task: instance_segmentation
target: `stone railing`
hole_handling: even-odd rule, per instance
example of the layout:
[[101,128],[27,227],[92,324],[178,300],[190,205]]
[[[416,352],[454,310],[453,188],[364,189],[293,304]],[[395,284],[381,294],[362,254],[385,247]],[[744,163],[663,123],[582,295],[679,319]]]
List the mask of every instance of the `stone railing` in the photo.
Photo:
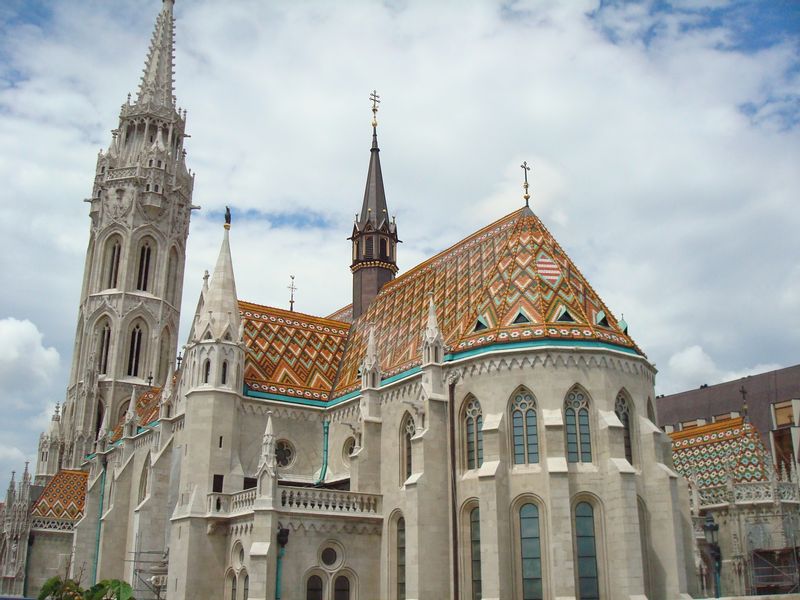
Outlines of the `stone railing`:
[[253,508],[257,494],[257,488],[251,488],[231,495],[230,500],[230,508],[232,512],[239,512],[251,510]]
[[344,491],[287,486],[279,488],[280,505],[283,510],[345,515],[370,516],[381,516],[381,495]]
[[689,495],[692,505],[699,503],[695,508],[703,508],[726,505],[731,503],[740,504],[767,502],[800,502],[800,486],[792,482],[763,481],[765,482],[751,482],[700,488]]
[[136,174],[137,167],[122,167],[124,168],[110,169],[109,168],[107,180],[114,180],[127,178],[134,177]]

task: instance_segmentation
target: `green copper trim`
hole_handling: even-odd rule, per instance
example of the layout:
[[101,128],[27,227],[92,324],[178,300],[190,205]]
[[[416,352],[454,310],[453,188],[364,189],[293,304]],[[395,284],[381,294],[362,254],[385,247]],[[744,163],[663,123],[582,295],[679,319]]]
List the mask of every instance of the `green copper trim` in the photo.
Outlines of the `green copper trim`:
[[95,552],[92,570],[92,584],[97,584],[97,571],[99,559],[99,550],[101,534],[104,498],[106,474],[106,465],[104,459],[103,464],[103,469],[101,477],[98,516],[98,520],[95,544]]
[[329,428],[330,421],[326,418],[323,422],[323,460],[318,480],[315,483],[316,486],[323,484],[327,473],[328,464]]
[[246,397],[250,397],[266,399],[309,406],[320,407],[325,407],[329,405],[329,403],[325,401],[311,400],[303,398],[299,398],[274,394],[252,390],[245,385],[243,393]]
[[445,355],[445,361],[449,362],[482,354],[492,351],[520,348],[545,347],[549,346],[564,347],[590,347],[614,350],[635,356],[640,357],[642,356],[634,349],[603,342],[588,340],[551,340],[532,340],[520,342],[500,343],[479,347],[481,348],[470,349]]

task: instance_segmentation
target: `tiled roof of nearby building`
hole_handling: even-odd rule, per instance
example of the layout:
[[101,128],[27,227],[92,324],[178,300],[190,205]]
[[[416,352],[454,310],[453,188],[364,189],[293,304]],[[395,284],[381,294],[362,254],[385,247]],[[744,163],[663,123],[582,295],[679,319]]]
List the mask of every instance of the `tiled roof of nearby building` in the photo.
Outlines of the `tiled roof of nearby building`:
[[598,342],[625,348],[643,355],[539,219],[528,208],[523,208],[482,229],[385,285],[368,309],[354,325],[332,397],[338,397],[359,388],[358,369],[364,356],[370,323],[376,328],[377,344],[382,372],[385,378],[419,365],[421,336],[427,318],[428,294],[432,293],[437,308],[438,320],[449,353],[459,353],[494,344],[514,344],[542,340],[565,342]]
[[724,485],[731,474],[735,483],[769,480],[771,465],[768,454],[756,429],[742,418],[738,417],[668,434],[672,439],[673,461],[678,472],[692,480],[701,488]]
[[82,517],[84,509],[88,473],[77,470],[61,470],[52,478],[32,508],[32,516],[47,518],[67,519],[76,520]]
[[313,400],[324,402],[328,400],[344,350],[350,325],[345,322],[239,301],[240,313],[244,326],[244,339],[248,349],[244,377],[245,385],[252,391]]
[[[137,395],[136,406],[137,421],[139,426],[147,425],[157,419],[159,414],[159,406],[161,399],[162,388],[150,388]],[[120,420],[116,425],[110,437],[110,441],[114,442],[122,437],[125,415],[123,414]]]

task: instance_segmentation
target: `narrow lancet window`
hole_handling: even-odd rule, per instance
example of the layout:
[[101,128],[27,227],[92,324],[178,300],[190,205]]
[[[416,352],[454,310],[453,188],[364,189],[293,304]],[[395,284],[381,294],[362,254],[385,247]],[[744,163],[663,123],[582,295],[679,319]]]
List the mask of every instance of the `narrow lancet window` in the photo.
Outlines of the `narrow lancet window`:
[[480,517],[479,508],[475,507],[470,513],[470,550],[471,582],[471,596],[472,600],[481,600],[482,594],[481,559],[480,534]]
[[629,463],[633,464],[630,407],[625,396],[621,392],[617,397],[615,403],[615,412],[623,426],[623,430],[624,448],[625,456]]
[[136,325],[131,332],[129,347],[129,354],[127,374],[129,376],[138,377],[141,369],[142,346],[143,338],[141,326]]
[[107,374],[108,370],[108,363],[111,338],[111,329],[109,323],[106,322],[100,331],[98,354],[98,374]]
[[591,441],[589,421],[588,401],[582,390],[576,387],[570,391],[565,402],[565,412],[564,410],[568,462],[574,463],[581,462],[592,462]]
[[396,574],[397,582],[397,600],[405,600],[406,596],[406,549],[405,526],[405,521],[403,517],[400,517],[397,522],[397,545],[396,549],[397,557],[397,570]]
[[582,600],[600,600],[599,584],[593,508],[588,502],[581,502],[576,505],[575,512],[575,540],[578,586],[578,597]]
[[523,600],[543,600],[543,584],[539,514],[538,507],[530,502],[521,506],[519,514],[520,532],[521,567]]
[[482,465],[483,460],[482,427],[482,413],[480,404],[477,399],[471,398],[467,404],[464,416],[466,451],[466,461],[468,470],[478,468]]
[[513,438],[514,464],[535,464],[539,462],[539,456],[537,422],[536,403],[531,393],[523,389],[514,395],[512,406],[512,426]]
[[139,258],[139,265],[137,277],[137,290],[144,291],[148,291],[149,287],[149,280],[152,255],[152,249],[149,241],[145,241],[140,247]]

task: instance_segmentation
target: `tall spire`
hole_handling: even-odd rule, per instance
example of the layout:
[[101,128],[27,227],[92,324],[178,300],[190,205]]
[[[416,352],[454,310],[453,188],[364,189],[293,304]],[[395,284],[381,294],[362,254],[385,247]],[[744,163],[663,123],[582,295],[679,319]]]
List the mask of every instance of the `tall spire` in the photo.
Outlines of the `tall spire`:
[[373,130],[372,141],[365,193],[358,222],[359,229],[363,229],[369,222],[375,230],[383,224],[389,224],[386,200],[379,155],[380,150],[378,146],[377,135],[377,114],[380,98],[374,90],[371,95],[373,116],[372,125]]
[[205,291],[203,305],[195,327],[194,337],[199,340],[209,331],[214,339],[221,339],[228,332],[233,340],[237,336],[240,328],[240,320],[235,281],[229,239],[230,222],[224,224],[224,235],[218,258],[207,291]]
[[163,0],[162,10],[157,18],[136,101],[137,104],[151,104],[162,107],[174,107],[174,72],[173,68],[174,50],[174,21],[173,12],[174,0]]

